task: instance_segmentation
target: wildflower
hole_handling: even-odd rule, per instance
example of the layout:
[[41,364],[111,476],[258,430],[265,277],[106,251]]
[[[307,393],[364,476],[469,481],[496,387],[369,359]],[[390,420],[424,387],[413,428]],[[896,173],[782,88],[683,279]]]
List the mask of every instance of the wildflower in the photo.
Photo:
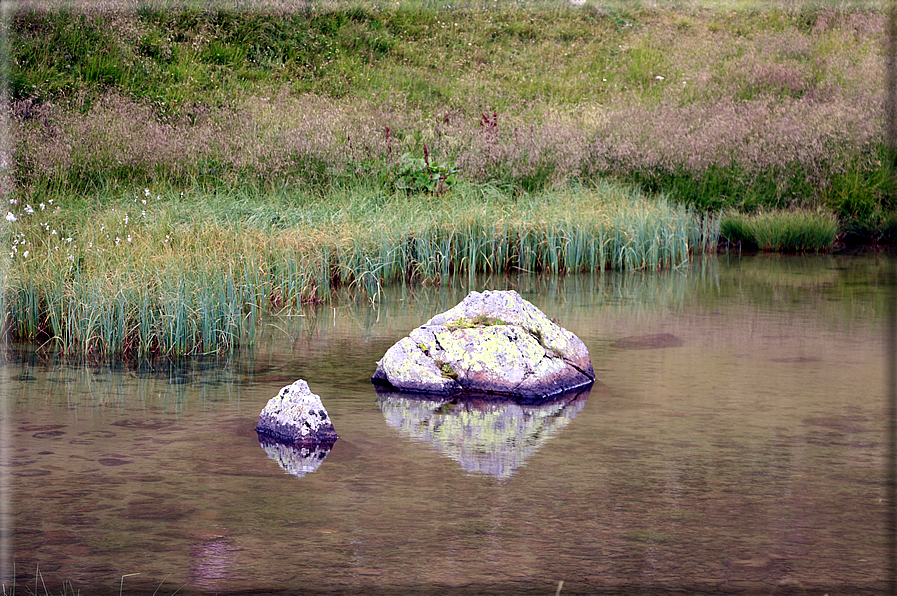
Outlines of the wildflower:
[[129,221],[129,216],[126,215],[124,219],[123,220],[124,224],[127,225]]
[[146,203],[148,202],[144,199],[140,202],[144,205],[148,204]]
[[31,215],[35,213],[34,209],[28,204],[27,206],[26,204],[25,210],[27,214]]
[[119,237],[118,236],[115,238],[115,242],[116,246],[120,245],[120,241],[121,241]]
[[24,259],[25,258],[28,258],[30,251],[26,250],[23,254]]
[[147,211],[143,210],[141,212],[141,217],[145,218],[146,216],[146,212]]
[[51,232],[51,235],[57,235],[57,232],[54,228]]
[[72,254],[68,254],[67,259],[73,262],[74,260],[74,256]]
[[662,75],[658,75],[654,77],[656,78],[654,79],[659,80],[665,80],[665,77],[661,76]]
[[8,212],[6,216],[6,220],[12,223],[16,222],[17,220],[16,216],[11,212]]
[[127,237],[127,242],[132,242],[132,238],[130,234]]
[[43,211],[44,211],[46,207],[45,203],[41,202],[39,205],[40,210]]
[[17,203],[17,199],[13,198],[14,199],[10,199],[9,202],[12,205],[16,205]]
[[68,237],[66,240],[67,243],[71,243],[73,239],[72,237]]
[[148,188],[145,188],[144,190],[144,194],[147,198],[148,197],[150,196],[150,192]]

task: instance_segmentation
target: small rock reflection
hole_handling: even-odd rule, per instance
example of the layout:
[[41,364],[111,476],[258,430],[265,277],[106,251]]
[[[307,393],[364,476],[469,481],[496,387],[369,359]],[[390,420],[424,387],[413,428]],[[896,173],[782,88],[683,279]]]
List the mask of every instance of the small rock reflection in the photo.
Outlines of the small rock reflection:
[[564,394],[545,402],[528,404],[490,399],[424,396],[378,389],[378,404],[389,426],[411,438],[433,444],[439,452],[460,463],[464,472],[489,475],[501,479],[508,478],[547,442],[558,434],[583,409],[591,389]]
[[281,468],[288,473],[299,478],[316,471],[320,466],[325,458],[331,451],[333,443],[306,444],[308,445],[279,442],[264,434],[259,434],[258,438],[261,446],[268,456],[279,464]]
[[192,561],[191,568],[191,575],[192,583],[197,587],[206,591],[218,591],[221,587],[231,576],[230,571],[234,564],[234,553],[237,549],[230,544],[230,538],[225,535],[210,535],[194,545],[191,550]]

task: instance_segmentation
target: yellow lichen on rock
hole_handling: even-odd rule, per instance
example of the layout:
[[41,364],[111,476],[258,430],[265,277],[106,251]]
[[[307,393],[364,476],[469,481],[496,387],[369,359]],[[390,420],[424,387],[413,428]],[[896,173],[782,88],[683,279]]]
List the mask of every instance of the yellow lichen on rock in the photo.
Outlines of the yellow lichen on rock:
[[448,392],[461,390],[523,396],[550,395],[590,384],[594,378],[587,349],[575,335],[555,324],[534,306],[512,291],[502,292],[473,292],[453,309],[434,317],[391,348],[380,362],[374,380],[387,382],[397,388],[416,392]]

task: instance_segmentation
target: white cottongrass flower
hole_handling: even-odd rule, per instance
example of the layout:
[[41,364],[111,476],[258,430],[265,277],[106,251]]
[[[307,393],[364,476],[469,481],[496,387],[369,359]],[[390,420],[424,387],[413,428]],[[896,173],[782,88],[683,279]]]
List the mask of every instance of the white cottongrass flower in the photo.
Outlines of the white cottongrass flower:
[[5,218],[7,221],[12,223],[16,222],[18,218],[11,212],[8,212]]
[[151,196],[150,195],[150,190],[147,188],[145,188],[144,191],[144,195],[147,197]]
[[28,258],[30,251],[26,250],[23,254],[24,259],[25,258]]
[[34,214],[35,212],[33,208],[32,208],[29,203],[25,208],[25,212],[30,215]]
[[51,235],[57,235],[57,232],[54,228],[51,232]]
[[43,211],[44,211],[46,207],[45,203],[41,202],[39,205],[40,210]]

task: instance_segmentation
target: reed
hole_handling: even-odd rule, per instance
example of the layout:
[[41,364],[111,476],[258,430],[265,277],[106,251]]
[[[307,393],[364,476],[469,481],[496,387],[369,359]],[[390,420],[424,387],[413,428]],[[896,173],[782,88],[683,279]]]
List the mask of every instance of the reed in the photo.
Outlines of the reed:
[[386,286],[405,282],[442,283],[453,277],[525,271],[558,274],[595,273],[607,270],[652,270],[674,268],[686,263],[692,254],[715,247],[718,226],[688,209],[621,185],[604,184],[521,195],[475,185],[462,185],[443,196],[412,196],[362,184],[335,188],[324,194],[308,191],[256,193],[252,190],[145,189],[84,197],[56,196],[52,209],[21,211],[22,217],[6,224],[21,242],[9,260],[2,303],[11,336],[80,357],[214,354],[250,345],[258,326],[269,314],[311,302],[329,301],[338,287],[375,301]]
[[743,214],[730,214],[722,217],[720,224],[720,236],[730,243],[766,251],[795,252],[811,251],[817,252],[829,249],[837,239],[839,227],[837,218],[831,213],[802,211],[775,211],[747,215]]

